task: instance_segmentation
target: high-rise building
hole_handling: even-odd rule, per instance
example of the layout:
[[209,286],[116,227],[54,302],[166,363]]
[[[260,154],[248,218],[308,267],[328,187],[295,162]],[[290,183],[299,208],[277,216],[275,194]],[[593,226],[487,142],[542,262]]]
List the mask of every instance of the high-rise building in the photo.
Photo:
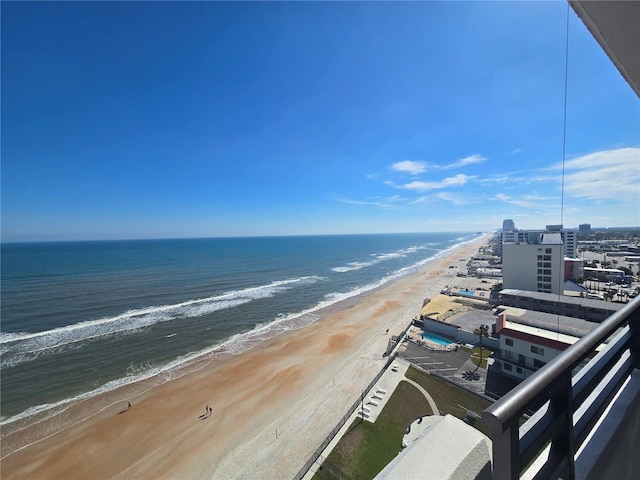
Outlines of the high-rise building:
[[503,221],[503,231],[506,230],[514,230],[515,228],[515,224],[513,220],[511,219],[506,219],[504,220]]
[[542,233],[533,241],[507,243],[503,244],[503,288],[509,289],[525,290],[552,293],[560,295],[564,294],[564,251],[561,233]]
[[583,224],[579,225],[579,234],[584,235],[589,235],[591,232],[591,225],[589,224]]
[[562,228],[562,225],[547,225],[545,230],[521,230],[515,229],[501,232],[501,240],[497,254],[502,256],[504,245],[508,243],[535,243],[540,235],[546,233],[556,233],[560,234],[564,248],[563,253],[566,258],[578,258],[577,239],[577,232],[574,230],[567,230]]
[[563,230],[560,232],[564,247],[564,256],[570,258],[578,258],[577,239],[577,232],[574,230]]

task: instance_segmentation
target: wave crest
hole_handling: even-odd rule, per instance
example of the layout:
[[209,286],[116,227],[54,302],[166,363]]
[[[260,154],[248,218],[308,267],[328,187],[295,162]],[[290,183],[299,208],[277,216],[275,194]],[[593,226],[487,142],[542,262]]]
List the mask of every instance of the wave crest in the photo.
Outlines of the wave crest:
[[33,360],[41,355],[63,347],[67,348],[75,344],[114,334],[129,334],[158,323],[202,316],[221,310],[228,309],[260,299],[271,297],[289,289],[314,283],[322,278],[315,275],[284,280],[274,281],[268,284],[231,291],[205,298],[190,300],[170,305],[153,306],[127,311],[119,315],[86,321],[45,331],[32,333],[28,332],[8,333],[0,333],[0,344],[2,351],[1,367],[15,366],[26,361]]

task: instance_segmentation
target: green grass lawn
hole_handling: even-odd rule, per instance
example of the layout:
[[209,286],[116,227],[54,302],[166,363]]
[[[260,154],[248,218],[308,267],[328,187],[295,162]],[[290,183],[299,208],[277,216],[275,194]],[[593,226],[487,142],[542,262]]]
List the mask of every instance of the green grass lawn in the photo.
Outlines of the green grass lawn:
[[[337,478],[345,478],[357,480],[371,480],[401,451],[401,442],[407,426],[420,416],[433,414],[424,396],[413,386],[407,382],[402,381],[392,395],[374,424],[357,418],[351,426],[347,434],[340,440],[323,465],[323,469],[316,473],[313,480],[333,480]],[[420,384],[432,396],[442,416],[449,414],[464,420],[469,410],[480,415],[492,402],[436,376],[425,373],[412,366],[406,371],[406,377]],[[481,419],[477,418],[473,426],[489,437],[491,432]]]
[[407,426],[420,416],[433,414],[425,397],[412,385],[402,380],[391,396],[375,423],[356,419],[345,436],[340,441],[328,457],[323,469],[316,473],[314,480],[332,479],[340,476],[330,474],[332,466],[336,466],[346,478],[357,480],[370,480],[382,470],[402,449],[402,440]]
[[[433,375],[430,375],[420,371],[412,366],[407,370],[406,377],[411,379],[420,384],[432,396],[442,415],[450,414],[461,419],[465,418],[468,410],[475,412],[479,416],[484,409],[491,405],[491,402],[447,381]],[[490,437],[491,432],[488,426],[479,418],[475,422],[474,427],[486,435]]]
[[[476,365],[478,365],[480,358],[480,347],[468,348],[460,345],[459,349],[471,353],[470,358],[472,362]],[[487,368],[487,358],[491,357],[495,353],[483,346],[482,361],[481,368]]]
[[[483,347],[482,350],[482,363],[480,364],[480,368],[487,368],[487,359],[494,353],[493,351]],[[480,362],[480,347],[474,347],[471,352],[470,360],[477,366]]]

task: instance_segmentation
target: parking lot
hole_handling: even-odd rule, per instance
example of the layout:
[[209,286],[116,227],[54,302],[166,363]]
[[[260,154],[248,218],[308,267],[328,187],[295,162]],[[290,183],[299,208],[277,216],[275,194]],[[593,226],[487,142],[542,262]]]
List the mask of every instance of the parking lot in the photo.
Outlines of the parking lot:
[[413,364],[427,371],[445,376],[452,376],[461,368],[469,358],[470,354],[462,350],[448,352],[444,351],[432,351],[424,347],[418,345],[412,342],[407,342],[403,347],[398,350],[398,355]]
[[[480,367],[476,372],[475,365],[470,359],[470,353],[463,350],[453,351],[433,351],[425,347],[412,342],[406,342],[398,351],[398,356],[430,373],[445,377],[459,386],[490,398],[496,399],[505,394],[518,384],[517,380],[502,375],[495,366],[490,366],[486,369]],[[471,371],[475,371],[475,375],[469,375]]]

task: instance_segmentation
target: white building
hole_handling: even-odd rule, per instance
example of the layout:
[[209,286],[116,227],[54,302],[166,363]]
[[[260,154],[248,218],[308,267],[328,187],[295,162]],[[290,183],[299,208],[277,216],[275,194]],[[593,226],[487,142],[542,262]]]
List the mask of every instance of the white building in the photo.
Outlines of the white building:
[[574,230],[564,230],[561,225],[548,225],[546,230],[503,230],[501,233],[501,239],[497,254],[503,256],[504,244],[509,243],[534,243],[541,234],[548,233],[556,233],[560,234],[564,247],[564,255],[569,258],[578,258],[577,237],[577,232]]
[[[577,319],[518,309],[507,309],[497,317],[496,330],[500,338],[500,367],[503,374],[523,380],[557,356],[560,352],[577,342],[580,338],[595,328],[598,324]],[[510,317],[519,321],[510,321]]]
[[563,245],[559,233],[543,233],[538,236],[536,243],[508,243],[503,245],[503,288],[508,289],[524,290],[551,293],[562,295],[564,288],[564,266]]
[[564,253],[565,257],[572,258],[579,258],[579,253],[577,247],[577,232],[574,230],[563,230],[560,232],[564,246]]

